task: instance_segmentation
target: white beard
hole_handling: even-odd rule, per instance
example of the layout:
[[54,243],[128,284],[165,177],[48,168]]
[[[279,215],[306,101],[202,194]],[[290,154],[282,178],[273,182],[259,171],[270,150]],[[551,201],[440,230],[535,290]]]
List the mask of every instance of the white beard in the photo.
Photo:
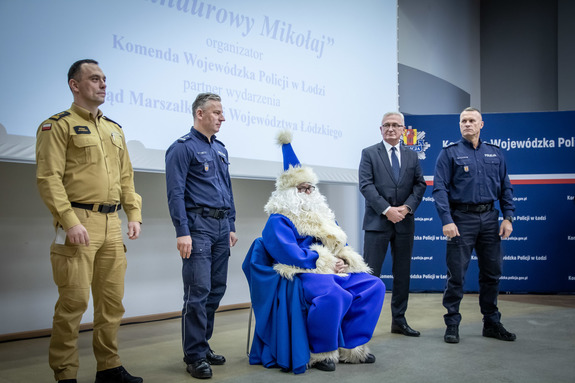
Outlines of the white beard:
[[289,218],[295,226],[300,235],[309,235],[319,239],[327,247],[334,253],[346,245],[347,237],[341,228],[335,223],[335,215],[328,205],[325,197],[317,189],[313,192],[309,194],[301,193],[300,194],[295,187],[283,190],[275,190],[264,208],[267,214],[281,214]]
[[326,199],[317,189],[313,192],[309,194],[303,193],[299,193],[296,188],[291,188],[284,190],[275,190],[272,194],[264,209],[269,215],[274,213],[303,218],[307,216],[308,219],[317,220],[317,219],[334,220],[335,216],[333,212],[329,207]]

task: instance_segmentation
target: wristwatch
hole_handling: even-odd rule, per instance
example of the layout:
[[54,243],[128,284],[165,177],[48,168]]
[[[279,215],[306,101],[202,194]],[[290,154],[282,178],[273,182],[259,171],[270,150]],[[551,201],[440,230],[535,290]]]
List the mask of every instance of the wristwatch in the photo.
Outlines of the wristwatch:
[[509,222],[513,223],[514,219],[512,216],[508,216],[504,218],[504,220],[508,220]]

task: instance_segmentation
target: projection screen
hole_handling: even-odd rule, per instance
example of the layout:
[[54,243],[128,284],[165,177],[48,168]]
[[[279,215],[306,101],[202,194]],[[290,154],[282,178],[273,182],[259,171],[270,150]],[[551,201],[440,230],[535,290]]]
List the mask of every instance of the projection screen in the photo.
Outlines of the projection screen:
[[192,103],[198,93],[207,91],[221,94],[226,119],[217,137],[225,143],[230,155],[232,177],[274,179],[281,170],[281,152],[275,143],[275,136],[280,129],[292,129],[294,150],[303,164],[313,166],[323,182],[357,182],[357,168],[362,148],[381,140],[378,128],[384,112],[397,109],[397,0],[326,1],[316,0],[271,1],[193,0],[1,0],[0,4],[1,48],[0,75],[3,92],[0,108],[0,161],[34,162],[35,131],[43,120],[70,107],[72,99],[66,79],[68,67],[77,59],[90,58],[97,60],[107,77],[107,98],[100,110],[123,126],[134,168],[141,171],[163,172],[165,149],[175,140],[188,132],[193,123]]

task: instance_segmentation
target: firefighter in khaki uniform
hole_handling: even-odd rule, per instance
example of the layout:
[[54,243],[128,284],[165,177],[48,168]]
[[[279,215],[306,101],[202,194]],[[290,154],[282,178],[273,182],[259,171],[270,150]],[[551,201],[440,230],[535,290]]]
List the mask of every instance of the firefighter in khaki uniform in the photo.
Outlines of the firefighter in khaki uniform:
[[98,107],[105,101],[106,89],[105,76],[95,60],[80,60],[72,65],[68,74],[68,81],[75,100],[69,110],[55,115],[42,123],[38,129],[36,150],[37,170],[37,183],[41,197],[53,215],[56,234],[50,252],[54,280],[58,288],[59,296],[55,309],[49,355],[49,362],[56,380],[67,383],[75,383],[79,364],[77,341],[81,318],[87,308],[91,287],[94,304],[94,317],[93,348],[97,364],[96,383],[120,382],[139,383],[144,380],[129,374],[122,365],[118,353],[117,333],[124,310],[122,303],[126,260],[118,210],[124,209],[128,218],[128,238],[137,239],[140,233],[141,213],[141,198],[134,190],[133,172],[122,129],[118,124],[104,117]]

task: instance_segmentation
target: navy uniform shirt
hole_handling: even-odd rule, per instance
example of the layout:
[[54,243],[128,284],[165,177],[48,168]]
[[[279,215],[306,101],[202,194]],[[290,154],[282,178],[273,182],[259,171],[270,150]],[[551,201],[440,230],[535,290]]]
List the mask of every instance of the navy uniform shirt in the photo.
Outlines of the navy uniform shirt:
[[513,199],[513,190],[508,175],[505,160],[499,147],[495,145],[485,142],[480,139],[477,148],[473,148],[472,143],[463,138],[459,142],[451,144],[442,149],[438,157],[435,170],[433,195],[438,213],[443,225],[453,223],[450,210],[450,203],[475,204],[486,204],[499,200],[501,209],[504,217],[512,217],[515,209]]
[[176,230],[176,237],[190,235],[188,216],[186,209],[198,207],[204,207],[229,210],[228,218],[231,231],[235,232],[235,209],[231,181],[228,168],[229,164],[228,154],[223,143],[217,140],[213,135],[211,143],[207,137],[192,127],[189,133],[175,141],[168,149],[166,153],[166,180],[169,210]]

